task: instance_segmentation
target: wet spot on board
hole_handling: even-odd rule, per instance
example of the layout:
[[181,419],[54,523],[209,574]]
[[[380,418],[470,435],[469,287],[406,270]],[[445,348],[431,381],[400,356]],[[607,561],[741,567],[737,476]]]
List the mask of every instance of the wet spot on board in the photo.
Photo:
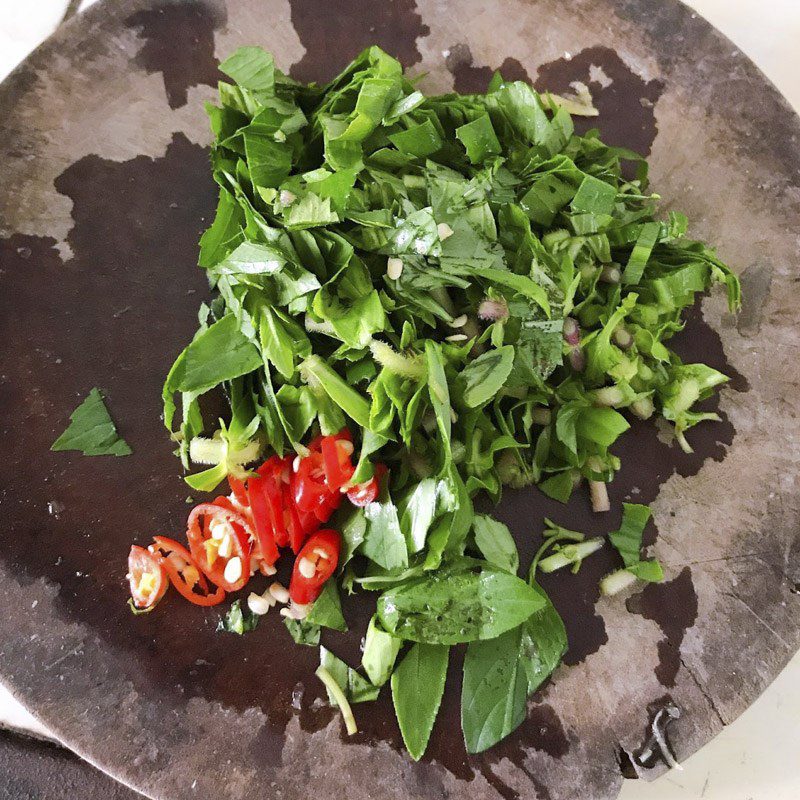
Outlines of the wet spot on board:
[[134,61],[148,73],[160,72],[163,76],[165,90],[170,108],[176,109],[187,104],[189,87],[201,85],[216,86],[218,81],[224,77],[217,69],[218,62],[214,54],[214,32],[226,21],[224,13],[206,3],[183,3],[162,5],[135,13],[125,21],[129,26],[137,29],[144,42]]
[[[488,66],[475,66],[472,53],[468,45],[460,42],[450,48],[445,60],[448,71],[453,75],[455,91],[462,93],[481,93],[486,91],[495,69]],[[525,69],[517,59],[508,57],[496,68],[501,74],[505,80],[512,81],[520,80],[530,82],[530,79]]]
[[647,81],[633,71],[612,48],[596,46],[584,50],[568,58],[562,58],[543,65],[539,68],[535,86],[537,90],[565,94],[572,93],[571,82],[580,81],[590,88],[594,104],[600,113],[598,118],[574,118],[576,131],[582,133],[591,128],[598,127],[605,142],[610,145],[626,147],[644,155],[648,155],[657,133],[654,106],[664,90],[663,82],[656,79]]
[[697,597],[691,577],[691,570],[687,565],[675,579],[659,584],[648,584],[643,591],[629,598],[626,603],[628,611],[655,622],[661,630],[664,636],[657,644],[659,662],[655,668],[655,674],[661,684],[666,687],[674,687],[677,674],[680,667],[680,650],[686,631],[694,625],[697,619],[698,607]]
[[736,318],[736,328],[742,336],[753,337],[759,333],[763,318],[765,305],[769,297],[773,279],[774,269],[771,263],[757,263],[748,267],[740,276],[742,291],[742,307]]
[[418,62],[421,57],[416,45],[417,38],[427,36],[431,30],[423,22],[414,0],[395,0],[391,2],[363,2],[359,0],[326,0],[323,14],[318,0],[290,0],[292,25],[306,51],[302,59],[291,67],[290,75],[298,80],[324,82],[330,80],[364,49],[373,45],[378,45],[400,61],[406,68]]

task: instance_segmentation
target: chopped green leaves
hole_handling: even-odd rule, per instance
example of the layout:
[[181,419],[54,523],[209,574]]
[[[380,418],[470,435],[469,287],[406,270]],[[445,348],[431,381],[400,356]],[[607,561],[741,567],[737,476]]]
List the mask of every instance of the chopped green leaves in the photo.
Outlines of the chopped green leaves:
[[[201,312],[199,331],[175,361],[163,387],[164,417],[187,469],[191,460],[208,468],[185,479],[196,490],[211,490],[228,475],[246,479],[249,467],[270,454],[303,453],[311,439],[347,428],[352,436],[353,487],[363,509],[344,501],[327,524],[343,537],[338,569],[304,619],[285,622],[296,642],[317,647],[321,635],[346,630],[339,590],[379,592],[361,663],[369,680],[322,647],[319,674],[352,733],[356,728],[350,703],[372,699],[389,679],[403,738],[413,759],[422,757],[441,701],[450,644],[467,643],[461,716],[467,750],[478,753],[499,741],[524,719],[527,700],[557,667],[567,644],[563,622],[535,579],[538,570],[574,569],[606,542],[549,524],[545,542],[532,562],[529,583],[519,580],[517,544],[504,524],[474,511],[472,498],[483,491],[498,499],[504,484],[536,484],[550,497],[566,502],[577,487],[589,483],[598,499],[621,465],[614,448],[634,417],[668,420],[681,447],[689,452],[688,429],[717,415],[698,408],[727,378],[704,364],[684,364],[668,346],[698,294],[724,283],[732,311],[740,305],[739,281],[708,246],[686,239],[687,219],[676,212],[660,222],[641,158],[603,143],[595,132],[576,136],[569,112],[596,113],[587,99],[542,97],[529,84],[494,78],[486,95],[426,97],[405,75],[399,62],[376,47],[367,48],[330,84],[304,86],[280,72],[267,52],[248,46],[223,61],[219,69],[236,83],[220,83],[218,107],[209,107],[212,131],[211,165],[221,193],[215,219],[200,241],[199,261],[216,296]],[[603,579],[602,591],[612,594],[638,580],[661,580],[661,566],[640,553],[648,509],[626,504],[621,528],[609,536],[625,566]],[[112,452],[126,450],[99,398],[92,432],[74,436],[79,409],[64,437]],[[230,412],[204,430],[212,394],[229,402]],[[245,630],[248,616],[236,605],[228,628]],[[635,179],[622,168],[628,159],[639,163]]]
[[513,366],[515,355],[515,350],[513,346],[507,345],[496,350],[492,350],[479,356],[468,364],[465,370],[460,375],[458,388],[461,398],[466,405],[472,408],[480,407],[495,397],[505,384]]
[[645,505],[624,503],[621,528],[609,534],[609,539],[622,558],[625,565],[624,570],[620,570],[605,577],[601,583],[601,588],[604,594],[614,594],[625,588],[637,579],[648,582],[659,582],[663,580],[663,569],[656,559],[646,560],[641,559],[642,541],[644,530],[651,516],[651,509]]
[[52,451],[76,450],[90,456],[101,455],[109,455],[122,456],[131,454],[131,447],[120,437],[104,403],[101,393],[97,388],[93,388],[87,397],[70,416],[70,423],[67,428],[56,440],[51,447]]
[[220,618],[217,626],[217,630],[240,635],[253,630],[257,627],[260,617],[246,608],[242,608],[241,600],[235,600],[226,614]]

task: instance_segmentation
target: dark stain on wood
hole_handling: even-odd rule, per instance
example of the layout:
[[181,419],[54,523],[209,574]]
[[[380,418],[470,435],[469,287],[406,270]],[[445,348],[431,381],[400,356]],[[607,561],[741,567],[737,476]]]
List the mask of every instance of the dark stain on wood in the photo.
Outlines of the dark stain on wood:
[[202,84],[215,87],[219,80],[225,77],[217,69],[218,62],[214,54],[214,31],[225,22],[224,16],[214,7],[205,3],[161,4],[151,9],[137,12],[125,21],[129,26],[138,29],[139,34],[145,42],[135,59],[135,63],[149,73],[161,72],[169,105],[172,110],[186,105],[188,97],[188,88]]
[[691,570],[687,565],[675,579],[659,584],[648,584],[642,592],[629,598],[626,605],[630,612],[656,622],[664,635],[657,645],[659,662],[654,671],[659,681],[663,686],[671,688],[675,686],[675,680],[680,667],[680,650],[686,631],[695,624],[698,612],[697,597],[691,577]]
[[591,128],[599,127],[603,139],[607,144],[629,148],[644,155],[648,155],[657,133],[654,107],[664,88],[661,80],[646,81],[632,70],[612,48],[596,46],[584,50],[568,58],[564,57],[543,65],[539,68],[535,88],[540,91],[549,91],[560,94],[570,94],[573,90],[571,83],[581,81],[590,88],[594,104],[600,113],[600,118],[575,118],[575,130],[582,133]]
[[[485,92],[496,69],[486,66],[474,66],[473,56],[468,45],[463,43],[451,46],[445,60],[448,71],[453,75],[455,90],[460,93],[480,93]],[[497,69],[505,80],[510,81],[522,80],[530,83],[530,79],[522,64],[515,58],[507,57]]]
[[418,62],[421,57],[416,45],[416,38],[428,35],[430,30],[423,22],[414,0],[394,0],[390,2],[364,2],[360,0],[327,0],[323,11],[317,0],[290,0],[292,24],[306,50],[302,59],[291,67],[290,75],[298,80],[323,82],[331,79],[365,48],[374,45],[380,46],[408,67]]

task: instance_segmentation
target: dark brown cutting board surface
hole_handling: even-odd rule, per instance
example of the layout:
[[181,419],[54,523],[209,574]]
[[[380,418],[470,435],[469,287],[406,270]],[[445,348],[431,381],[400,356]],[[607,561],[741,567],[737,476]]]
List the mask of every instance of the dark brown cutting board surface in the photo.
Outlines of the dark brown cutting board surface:
[[[653,712],[671,700],[684,712],[670,730],[677,756],[684,759],[748,707],[800,645],[800,552],[798,498],[798,239],[800,168],[798,119],[759,71],[721,35],[678,3],[640,0],[460,0],[395,0],[386,4],[353,0],[203,0],[199,2],[126,1],[101,4],[67,24],[0,87],[0,442],[0,600],[0,677],[70,748],[151,797],[300,798],[313,786],[349,798],[615,798],[624,765],[644,742]],[[648,534],[666,568],[667,582],[600,601],[597,581],[613,564],[610,554],[588,559],[580,573],[549,576],[545,585],[567,623],[570,649],[552,681],[534,697],[522,729],[489,753],[467,758],[458,726],[458,656],[426,758],[416,765],[404,754],[387,690],[376,704],[356,707],[360,733],[348,740],[313,674],[318,654],[293,644],[276,614],[244,638],[214,633],[219,611],[194,608],[171,596],[152,616],[133,617],[125,604],[125,560],[130,542],[146,543],[153,534],[182,535],[189,494],[160,418],[160,388],[170,362],[196,329],[196,310],[209,289],[196,263],[196,242],[216,206],[206,149],[211,139],[202,104],[213,97],[218,61],[240,44],[262,44],[295,78],[324,80],[373,42],[399,57],[429,92],[484,90],[494,69],[561,93],[578,80],[591,87],[604,139],[651,155],[653,188],[692,219],[692,232],[710,240],[742,276],[746,306],[735,320],[717,293],[695,308],[675,347],[686,360],[703,360],[733,377],[718,403],[723,422],[691,431],[695,454],[685,455],[649,424],[635,424],[617,449],[624,467],[610,489],[612,500],[653,503],[655,522]],[[530,490],[507,493],[496,513],[514,531],[525,565],[541,540],[543,514],[588,533],[614,530],[619,512],[593,516],[583,495],[565,508]],[[93,385],[102,388],[133,456],[95,458],[48,451],[72,411]],[[345,607],[352,632],[322,640],[341,656],[355,661],[368,617],[368,605],[355,600]]]

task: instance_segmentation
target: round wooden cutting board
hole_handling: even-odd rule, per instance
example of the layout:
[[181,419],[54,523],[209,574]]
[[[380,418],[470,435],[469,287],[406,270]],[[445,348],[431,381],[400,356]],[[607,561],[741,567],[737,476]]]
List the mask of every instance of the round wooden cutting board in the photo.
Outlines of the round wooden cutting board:
[[[638,761],[654,714],[671,701],[683,712],[669,729],[676,756],[686,758],[752,703],[800,645],[799,437],[800,377],[799,245],[800,171],[798,119],[760,72],[727,40],[677,2],[640,0],[253,0],[108,0],[68,23],[0,86],[0,565],[0,678],[68,747],[152,798],[302,798],[318,793],[355,800],[614,799],[625,772],[653,778],[665,766]],[[241,44],[263,44],[296,79],[327,80],[364,46],[378,44],[401,60],[428,92],[484,90],[493,71],[562,93],[576,80],[588,84],[601,114],[596,122],[607,141],[650,154],[654,189],[692,219],[692,233],[710,240],[742,276],[746,305],[734,319],[717,293],[698,304],[675,346],[684,358],[705,361],[733,378],[718,402],[723,421],[692,430],[695,454],[684,455],[649,424],[636,424],[618,448],[624,467],[611,488],[612,501],[653,503],[655,553],[666,566],[667,582],[601,601],[597,582],[613,563],[609,554],[591,558],[577,576],[557,573],[544,584],[568,624],[567,662],[532,700],[522,729],[481,756],[466,756],[458,724],[459,662],[455,657],[444,702],[425,760],[415,765],[403,750],[387,690],[377,703],[356,708],[361,733],[348,739],[314,675],[317,651],[295,646],[275,614],[245,637],[214,633],[219,614],[170,599],[154,614],[135,618],[126,607],[125,560],[130,541],[147,542],[153,534],[180,535],[187,515],[186,489],[160,416],[160,386],[171,361],[196,328],[196,309],[209,290],[196,262],[196,244],[216,205],[206,150],[211,138],[202,103],[214,97],[218,61]],[[539,543],[544,513],[571,528],[604,533],[617,527],[619,511],[593,517],[582,495],[565,508],[530,490],[507,493],[496,513],[513,528],[525,564]],[[103,389],[133,456],[92,458],[48,451],[72,411],[94,385]],[[352,631],[322,640],[343,657],[356,660],[369,605],[356,599],[345,607]]]

